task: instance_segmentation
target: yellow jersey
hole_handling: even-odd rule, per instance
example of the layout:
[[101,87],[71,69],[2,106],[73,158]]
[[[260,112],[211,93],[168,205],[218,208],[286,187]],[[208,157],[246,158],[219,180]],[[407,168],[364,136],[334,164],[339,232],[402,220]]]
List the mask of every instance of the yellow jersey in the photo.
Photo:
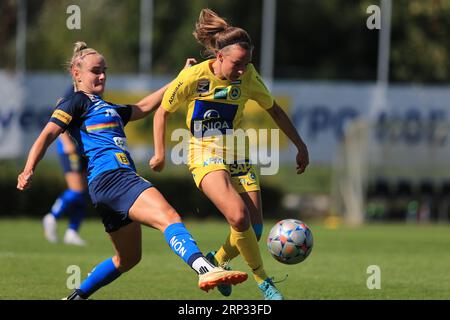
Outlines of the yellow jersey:
[[[170,85],[164,95],[161,106],[170,113],[174,112],[181,107],[186,107],[186,124],[191,133],[190,148],[190,164],[195,160],[204,161],[204,156],[200,159],[192,155],[194,150],[209,148],[221,149],[227,153],[225,144],[221,136],[231,135],[235,129],[240,128],[246,102],[250,99],[256,101],[264,110],[273,107],[274,99],[262,81],[260,76],[251,63],[247,65],[247,69],[239,79],[234,81],[220,79],[214,75],[211,64],[216,60],[211,59],[181,71],[177,77]],[[236,149],[232,152],[236,154]]]

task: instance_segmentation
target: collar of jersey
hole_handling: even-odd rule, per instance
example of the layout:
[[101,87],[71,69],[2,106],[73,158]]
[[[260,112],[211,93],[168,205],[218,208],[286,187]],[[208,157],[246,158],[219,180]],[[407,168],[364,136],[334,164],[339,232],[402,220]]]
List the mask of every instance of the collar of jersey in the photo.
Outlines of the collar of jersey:
[[221,79],[215,75],[213,71],[211,70],[212,68],[212,63],[217,59],[211,59],[207,61],[209,62],[208,63],[207,67],[208,71],[212,78],[221,82],[223,82],[228,84],[231,82],[227,79]]

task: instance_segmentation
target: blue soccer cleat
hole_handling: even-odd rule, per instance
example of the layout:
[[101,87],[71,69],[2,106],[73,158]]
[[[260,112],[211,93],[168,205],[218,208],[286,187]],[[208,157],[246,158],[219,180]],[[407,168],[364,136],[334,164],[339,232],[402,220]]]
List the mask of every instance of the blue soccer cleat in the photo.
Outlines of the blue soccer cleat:
[[[232,286],[228,284],[220,284],[222,285],[218,285],[217,288],[222,295],[225,296],[230,296],[232,292]],[[216,251],[211,251],[205,256],[207,260],[215,266],[219,266],[218,262],[215,258]],[[220,266],[226,270],[231,270],[231,268],[228,264],[224,264]]]
[[262,283],[258,285],[259,289],[263,292],[265,299],[266,300],[284,300],[283,296],[282,295],[275,286],[273,282],[272,278],[266,278]]

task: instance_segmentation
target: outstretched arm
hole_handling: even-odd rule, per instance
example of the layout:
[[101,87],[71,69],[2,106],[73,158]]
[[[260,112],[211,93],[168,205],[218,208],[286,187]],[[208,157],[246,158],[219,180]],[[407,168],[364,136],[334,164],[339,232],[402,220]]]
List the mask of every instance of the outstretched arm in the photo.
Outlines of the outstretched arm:
[[279,127],[294,144],[297,148],[298,152],[296,157],[297,169],[297,173],[300,174],[304,172],[306,168],[309,163],[309,156],[307,148],[305,144],[301,138],[292,122],[280,106],[274,101],[272,108],[266,110],[267,111]]
[[166,128],[167,118],[170,113],[163,108],[159,108],[155,114],[154,119],[154,124],[153,128],[154,134],[154,139],[155,155],[150,159],[149,164],[152,170],[159,172],[163,170],[165,163],[165,134]]
[[134,105],[132,105],[132,111],[130,121],[133,121],[141,119],[148,115],[154,111],[160,106],[164,93],[170,84],[168,84],[163,87],[149,95],[145,97]]
[[26,189],[30,186],[34,171],[37,165],[44,155],[46,151],[51,144],[58,136],[64,130],[59,126],[53,122],[49,122],[43,130],[35,142],[30,150],[23,172],[19,174],[18,179],[17,189],[22,191]]
[[[150,114],[157,109],[160,105],[164,94],[168,87],[169,87],[170,83],[149,95],[145,97],[136,104],[132,106],[132,113],[130,119],[132,121],[141,119]],[[184,69],[191,66],[197,62],[194,58],[188,58],[185,63]]]

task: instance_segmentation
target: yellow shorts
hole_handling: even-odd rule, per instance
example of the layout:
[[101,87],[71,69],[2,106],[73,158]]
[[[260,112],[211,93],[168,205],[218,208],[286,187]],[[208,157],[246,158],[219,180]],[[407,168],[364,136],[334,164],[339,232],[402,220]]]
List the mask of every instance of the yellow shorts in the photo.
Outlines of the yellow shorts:
[[234,164],[227,164],[222,161],[218,157],[218,161],[214,161],[206,163],[202,165],[190,165],[190,171],[198,188],[201,189],[200,184],[205,175],[211,172],[219,170],[224,170],[230,173],[232,185],[238,193],[244,193],[252,191],[259,191],[260,189],[259,178],[253,165],[248,163]]

